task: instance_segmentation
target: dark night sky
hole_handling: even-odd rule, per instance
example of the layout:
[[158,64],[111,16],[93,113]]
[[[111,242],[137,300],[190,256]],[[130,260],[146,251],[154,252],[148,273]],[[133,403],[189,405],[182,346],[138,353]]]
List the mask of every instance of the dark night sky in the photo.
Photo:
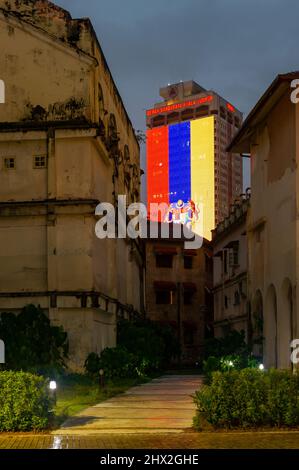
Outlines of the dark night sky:
[[[169,83],[192,79],[209,89],[213,89],[230,101],[246,115],[277,74],[293,70],[299,69],[299,30],[298,26],[299,10],[299,0],[105,0],[53,0],[59,5],[70,11],[73,17],[90,17],[96,31],[114,78],[135,128],[144,130],[145,124],[144,113],[146,108],[150,108],[159,98],[159,88]],[[247,163],[245,185],[248,186],[248,161]]]

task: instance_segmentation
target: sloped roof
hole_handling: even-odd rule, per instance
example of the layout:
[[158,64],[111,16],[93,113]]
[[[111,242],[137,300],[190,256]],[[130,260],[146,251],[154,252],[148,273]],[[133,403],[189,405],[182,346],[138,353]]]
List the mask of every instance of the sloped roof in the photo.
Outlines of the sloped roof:
[[299,79],[299,70],[287,73],[278,75],[264,93],[250,112],[247,117],[227,148],[227,151],[237,153],[250,153],[250,137],[256,127],[265,117],[289,87],[290,82],[295,79]]

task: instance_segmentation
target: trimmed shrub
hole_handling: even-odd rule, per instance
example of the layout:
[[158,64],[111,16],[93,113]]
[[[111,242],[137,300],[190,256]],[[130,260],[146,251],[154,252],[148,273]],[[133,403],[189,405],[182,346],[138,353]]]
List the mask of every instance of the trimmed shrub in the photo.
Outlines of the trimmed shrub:
[[51,401],[48,388],[48,383],[44,378],[25,372],[20,372],[4,371],[0,373],[0,432],[17,431],[39,431],[47,427],[49,418],[49,412],[51,405]]
[[232,370],[232,369],[239,370],[247,368],[257,368],[258,362],[255,358],[249,355],[229,355],[221,357],[210,356],[207,360],[203,361],[203,372],[206,377],[206,383],[211,383],[212,377],[213,372],[218,371],[223,371],[221,372]]
[[143,358],[139,358],[133,354],[128,352],[127,349],[121,346],[118,346],[114,348],[105,348],[99,357],[96,353],[90,353],[85,362],[85,368],[87,373],[91,376],[95,377],[99,375],[99,370],[103,369],[106,378],[135,377],[144,376],[148,368],[148,363]]
[[117,341],[119,345],[124,347],[129,352],[142,359],[144,363],[148,363],[151,370],[156,370],[169,364],[171,359],[179,355],[179,344],[171,328],[149,320],[137,319],[139,320],[131,321],[123,320],[118,323],[118,333]]
[[195,428],[200,429],[208,423],[216,428],[229,428],[267,426],[297,426],[299,422],[299,376],[287,371],[276,370],[262,371],[255,369],[244,369],[240,371],[232,370],[224,372],[213,372],[211,385],[204,385],[200,391],[196,392],[194,399],[197,406],[197,415],[194,421]]

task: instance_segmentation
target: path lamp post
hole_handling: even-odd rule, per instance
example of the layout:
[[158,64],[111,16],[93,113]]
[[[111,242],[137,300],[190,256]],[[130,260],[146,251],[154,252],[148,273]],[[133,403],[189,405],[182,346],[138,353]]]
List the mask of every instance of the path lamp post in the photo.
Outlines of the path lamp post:
[[105,384],[104,377],[104,369],[101,368],[99,371],[99,384],[100,390],[104,388]]
[[49,384],[50,394],[51,398],[53,399],[54,405],[56,405],[57,399],[56,392],[57,388],[57,384],[56,381],[52,380],[51,380]]

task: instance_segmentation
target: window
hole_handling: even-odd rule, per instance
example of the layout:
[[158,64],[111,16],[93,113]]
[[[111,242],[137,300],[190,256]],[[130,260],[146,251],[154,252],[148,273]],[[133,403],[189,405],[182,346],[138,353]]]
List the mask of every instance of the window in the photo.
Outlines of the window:
[[191,256],[184,256],[184,269],[192,269],[193,267],[193,257]]
[[172,268],[173,262],[173,255],[171,254],[156,254],[156,267],[161,268]]
[[195,293],[188,291],[184,291],[183,298],[184,296],[184,305],[192,305],[193,295]]
[[101,117],[103,116],[105,112],[104,105],[104,97],[102,88],[100,84],[98,86],[98,96],[99,108],[99,112]]
[[172,291],[168,290],[160,290],[156,291],[156,304],[161,304],[168,305],[172,304]]
[[184,327],[184,332],[183,330],[184,338],[184,344],[189,345],[193,345],[194,343],[194,331],[190,328]]
[[159,115],[155,117],[152,120],[152,127],[155,127],[164,125],[165,121],[165,116],[163,115]]
[[240,295],[239,291],[235,291],[234,296],[234,305],[239,305],[240,303]]
[[33,159],[33,166],[35,169],[46,168],[47,159],[45,155],[40,155],[42,156],[34,156]]
[[178,112],[172,112],[174,113],[170,113],[167,117],[167,123],[171,123],[176,122],[178,121],[180,116]]
[[201,106],[197,108],[196,107],[195,113],[196,117],[207,116],[209,112],[209,106],[205,105]]
[[227,266],[227,250],[224,250],[223,255],[223,266],[224,272],[226,275],[228,271]]
[[15,169],[15,158],[13,157],[5,157],[4,160],[4,168],[7,169]]
[[233,263],[235,266],[239,265],[239,249],[238,244],[236,244],[233,249]]
[[183,111],[182,110],[181,117],[183,121],[184,121],[193,119],[194,115],[194,113],[193,109],[187,109]]

